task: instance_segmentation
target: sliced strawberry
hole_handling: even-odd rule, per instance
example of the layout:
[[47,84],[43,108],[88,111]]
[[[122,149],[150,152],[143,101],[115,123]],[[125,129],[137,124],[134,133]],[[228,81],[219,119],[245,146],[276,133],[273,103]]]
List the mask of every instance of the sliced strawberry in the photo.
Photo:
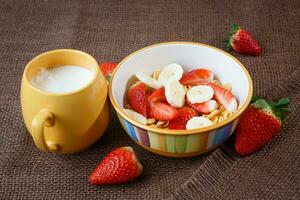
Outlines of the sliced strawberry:
[[212,112],[213,110],[217,109],[218,106],[215,100],[211,100],[201,103],[197,103],[193,104],[191,103],[186,99],[187,104],[191,106],[193,108],[199,112],[203,114],[208,114]]
[[186,124],[188,120],[195,116],[198,116],[198,112],[192,108],[185,106],[178,109],[179,115],[176,119],[169,121],[169,123],[168,128],[170,129],[185,130],[186,128]]
[[115,69],[117,65],[116,63],[108,62],[104,62],[100,64],[100,68],[105,77],[109,80],[112,73],[114,69]]
[[92,173],[89,178],[89,184],[97,184],[101,185],[106,184],[112,184],[123,183],[131,181],[138,177],[142,172],[143,167],[136,157],[132,147],[121,147],[112,151],[103,159]]
[[210,86],[211,86],[214,91],[214,97],[220,104],[224,106],[227,111],[232,112],[236,111],[238,106],[237,101],[232,93],[228,90],[222,87],[212,83],[207,84]]
[[162,101],[166,101],[165,92],[164,86],[163,88],[157,89],[152,92],[149,96],[147,100],[149,101],[147,102],[153,102]]
[[214,75],[210,70],[206,69],[203,69],[199,68],[201,69],[196,69],[189,72],[183,75],[180,81],[181,84],[186,85],[195,85],[206,84],[210,83],[213,80],[214,76]]
[[130,105],[131,108],[135,111],[141,114],[146,117],[147,117],[147,111],[146,92],[146,88],[145,84],[141,82],[138,82],[136,83],[130,87],[127,94],[128,94],[128,101]]
[[159,102],[153,102],[149,103],[149,117],[153,118],[157,120],[172,120],[178,117],[179,114],[177,109],[174,108],[165,103]]

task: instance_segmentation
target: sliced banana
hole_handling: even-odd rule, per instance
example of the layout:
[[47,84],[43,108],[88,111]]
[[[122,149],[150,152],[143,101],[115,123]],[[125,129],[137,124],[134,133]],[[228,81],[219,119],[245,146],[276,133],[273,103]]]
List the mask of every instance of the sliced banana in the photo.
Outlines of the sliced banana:
[[213,122],[209,119],[205,117],[201,117],[202,116],[198,117],[194,117],[189,120],[186,125],[186,129],[188,130],[193,129],[200,128],[208,126],[213,125]]
[[208,106],[209,112],[211,112],[217,109],[219,105],[218,104],[215,100],[209,100],[208,102]]
[[165,94],[167,101],[171,106],[176,107],[178,108],[183,106],[185,103],[185,97],[186,91],[183,85],[180,84],[178,80],[173,80],[169,82],[168,83],[165,87]]
[[162,83],[163,86],[166,86],[169,81],[175,80],[179,81],[181,79],[183,72],[183,70],[181,66],[175,63],[171,64],[170,64],[161,71],[158,78],[158,81]]
[[135,120],[141,123],[146,125],[147,123],[147,119],[142,115],[130,109],[123,109],[124,112],[129,116]]
[[187,95],[188,100],[193,104],[196,103],[202,103],[208,101],[213,98],[214,93],[213,89],[209,86],[203,85],[197,85],[199,86],[195,86],[188,90]]
[[162,87],[162,84],[158,81],[154,79],[149,76],[139,72],[138,71],[135,75],[137,78],[138,79],[142,82],[149,86],[150,87],[156,89],[158,89]]

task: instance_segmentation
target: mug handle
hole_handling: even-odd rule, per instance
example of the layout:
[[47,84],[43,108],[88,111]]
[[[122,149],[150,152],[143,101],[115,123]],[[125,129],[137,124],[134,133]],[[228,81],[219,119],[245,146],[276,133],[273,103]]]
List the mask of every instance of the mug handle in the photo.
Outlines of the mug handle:
[[44,126],[49,127],[53,126],[55,122],[55,115],[47,110],[46,109],[42,109],[35,115],[32,121],[32,136],[35,144],[40,150],[47,151],[58,151],[59,149],[59,145],[57,144],[52,144],[48,142],[49,143],[46,142],[44,134]]

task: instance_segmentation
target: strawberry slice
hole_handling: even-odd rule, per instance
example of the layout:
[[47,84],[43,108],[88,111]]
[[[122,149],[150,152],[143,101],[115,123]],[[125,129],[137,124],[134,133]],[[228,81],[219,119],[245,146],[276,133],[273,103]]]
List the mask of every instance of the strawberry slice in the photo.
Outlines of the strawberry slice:
[[146,88],[145,84],[141,82],[137,82],[129,88],[127,95],[128,95],[128,101],[129,103],[131,108],[135,111],[141,114],[146,117],[147,117],[147,111],[146,92]]
[[218,108],[218,105],[216,101],[215,100],[211,100],[201,103],[197,103],[193,104],[191,103],[186,99],[187,104],[191,106],[193,108],[199,112],[203,114],[208,114],[212,112],[214,110]]
[[180,81],[181,84],[186,85],[194,85],[207,84],[211,82],[213,80],[214,76],[214,75],[210,70],[204,69],[199,68],[191,71],[183,75]]
[[105,184],[112,184],[123,183],[127,182],[132,181],[136,178],[141,175],[143,168],[142,164],[138,160],[132,148],[133,147],[120,147],[110,152],[99,164],[89,177],[89,183],[92,184],[104,185]]
[[178,109],[179,115],[176,119],[169,121],[169,123],[168,128],[170,129],[185,130],[186,128],[186,124],[192,117],[197,116],[198,116],[198,112],[192,108],[185,106]]
[[100,64],[100,68],[102,72],[108,81],[110,78],[111,74],[112,74],[114,69],[115,69],[117,65],[116,63],[108,62],[104,62]]
[[178,117],[179,113],[178,110],[165,103],[159,102],[153,102],[149,103],[149,116],[157,120],[172,120]]
[[215,85],[217,84],[210,83],[207,85],[211,86],[214,91],[214,97],[220,104],[224,106],[227,111],[232,112],[236,111],[238,106],[237,101],[232,93],[228,90],[222,87]]
[[149,96],[147,100],[149,101],[147,102],[153,102],[162,101],[166,102],[165,91],[164,86],[163,88],[157,89],[152,92]]

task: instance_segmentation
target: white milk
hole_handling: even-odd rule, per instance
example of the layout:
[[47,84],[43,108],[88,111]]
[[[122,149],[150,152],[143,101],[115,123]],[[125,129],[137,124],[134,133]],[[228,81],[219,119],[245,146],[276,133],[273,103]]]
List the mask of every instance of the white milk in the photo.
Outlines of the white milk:
[[83,67],[77,66],[73,66],[65,65],[67,66],[63,66],[51,68],[42,68],[31,80],[31,84],[35,87],[41,90],[51,93],[61,93],[70,92],[81,88],[87,85],[91,80],[94,76],[93,72]]

